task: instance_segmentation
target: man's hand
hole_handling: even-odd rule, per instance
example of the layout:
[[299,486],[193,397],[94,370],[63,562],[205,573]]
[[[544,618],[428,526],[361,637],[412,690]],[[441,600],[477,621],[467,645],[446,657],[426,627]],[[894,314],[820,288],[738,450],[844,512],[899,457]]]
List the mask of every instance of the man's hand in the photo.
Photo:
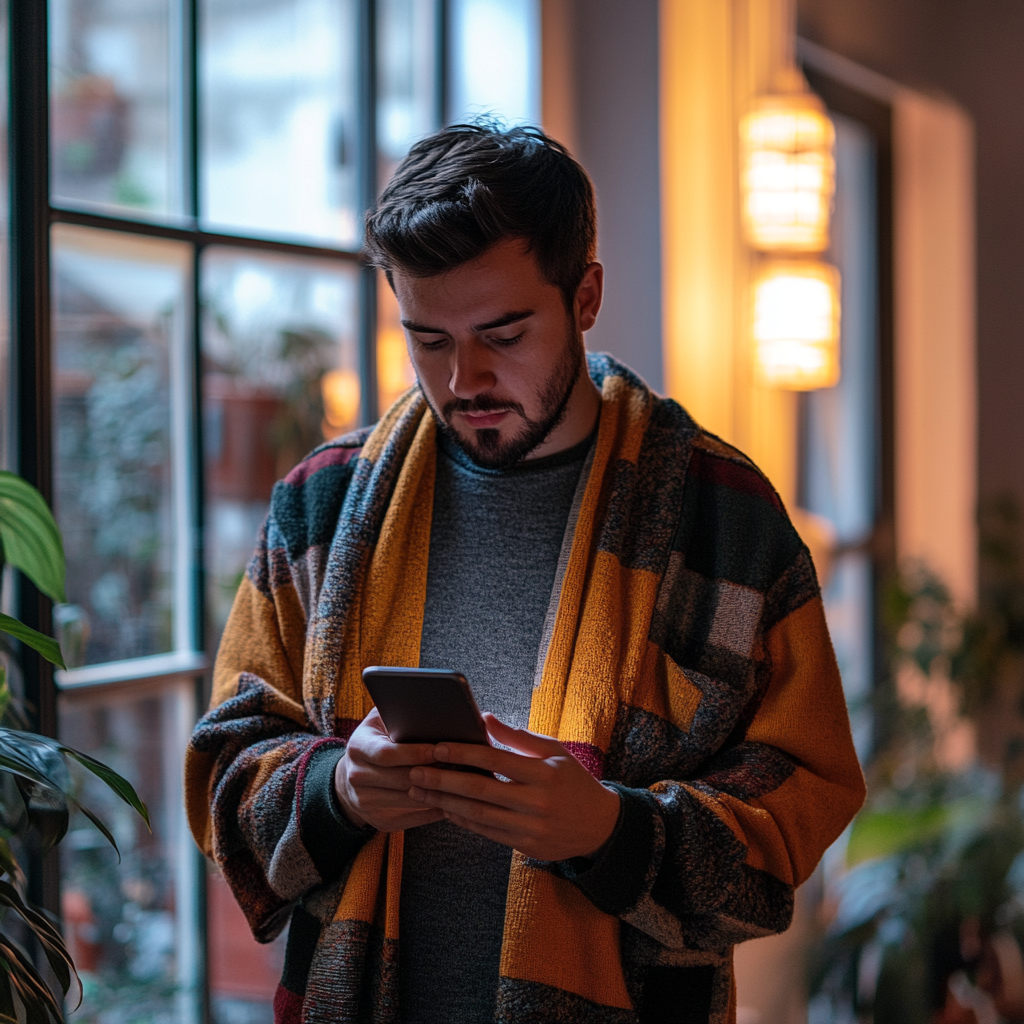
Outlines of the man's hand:
[[540,860],[554,861],[595,854],[610,836],[619,816],[620,796],[600,784],[558,741],[526,730],[511,729],[491,714],[483,715],[492,738],[519,753],[475,744],[442,743],[434,746],[431,760],[479,767],[509,778],[510,782],[429,766],[425,759],[408,772],[413,784],[408,795],[427,809],[440,808],[453,823]]
[[437,821],[445,816],[440,810],[410,796],[410,766],[433,764],[433,744],[395,744],[390,739],[377,710],[373,709],[353,732],[343,757],[338,761],[334,775],[334,784],[337,797],[349,820],[358,827],[370,825],[381,831],[397,831]]

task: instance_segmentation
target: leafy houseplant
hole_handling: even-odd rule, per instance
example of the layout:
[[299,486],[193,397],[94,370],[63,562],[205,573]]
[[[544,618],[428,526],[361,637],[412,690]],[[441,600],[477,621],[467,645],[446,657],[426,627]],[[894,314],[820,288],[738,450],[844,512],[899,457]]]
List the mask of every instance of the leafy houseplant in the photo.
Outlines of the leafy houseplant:
[[[71,809],[81,810],[117,851],[114,837],[98,817],[74,798],[69,762],[75,762],[99,778],[149,824],[148,811],[131,784],[104,764],[51,738],[27,731],[6,678],[6,666],[0,661],[0,1021],[45,1024],[63,1020],[62,1000],[51,991],[26,948],[12,934],[15,929],[36,939],[65,997],[69,991],[75,966],[56,923],[25,899],[25,876],[18,859],[18,850],[30,849],[44,855],[56,846],[67,832]],[[0,471],[0,574],[6,562],[23,573],[54,602],[64,602],[65,562],[61,537],[54,519],[39,491],[11,472]],[[61,668],[64,664],[58,642],[8,615],[0,613],[0,651],[15,660],[19,654],[7,639],[13,638]]]
[[[852,827],[846,853],[848,870],[833,891],[835,912],[812,965],[810,1021],[886,1024],[975,1024],[981,1022],[1024,1022],[1024,547],[1022,516],[1012,501],[1001,499],[984,505],[980,518],[980,592],[977,606],[965,614],[956,609],[943,583],[921,566],[913,567],[889,588],[886,605],[890,671],[876,692],[879,716],[875,753],[868,768],[869,800]],[[934,707],[900,698],[898,680],[910,675],[949,687],[962,715],[975,726],[979,759],[966,767],[942,762]]]

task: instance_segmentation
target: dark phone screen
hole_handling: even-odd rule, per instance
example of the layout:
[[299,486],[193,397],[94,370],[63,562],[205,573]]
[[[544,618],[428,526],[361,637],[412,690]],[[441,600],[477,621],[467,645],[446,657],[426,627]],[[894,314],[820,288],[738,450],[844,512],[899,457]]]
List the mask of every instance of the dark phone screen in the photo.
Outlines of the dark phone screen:
[[390,737],[395,743],[436,743],[446,741],[465,743],[489,744],[486,730],[468,683],[463,675],[449,670],[397,668],[375,666],[364,669],[363,680],[379,712]]

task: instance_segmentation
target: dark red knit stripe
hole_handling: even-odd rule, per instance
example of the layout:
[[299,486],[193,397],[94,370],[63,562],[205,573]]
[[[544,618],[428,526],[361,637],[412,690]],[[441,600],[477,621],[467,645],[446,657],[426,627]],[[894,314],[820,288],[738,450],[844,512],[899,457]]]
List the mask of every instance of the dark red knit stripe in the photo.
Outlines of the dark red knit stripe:
[[347,742],[356,728],[360,723],[361,719],[345,718],[337,717],[334,722],[334,736]]
[[304,997],[279,985],[276,991],[273,1005],[274,1013],[274,1024],[301,1024],[301,1019]]
[[589,773],[599,780],[603,777],[604,752],[594,745],[576,741],[567,741],[562,744],[583,766]]
[[301,486],[313,475],[321,469],[332,466],[344,466],[361,452],[361,448],[339,447],[328,448],[310,457],[295,467],[285,478],[285,483],[294,486]]
[[751,467],[696,448],[689,463],[688,473],[700,479],[763,499],[779,511],[783,511],[782,503],[774,489],[758,472]]

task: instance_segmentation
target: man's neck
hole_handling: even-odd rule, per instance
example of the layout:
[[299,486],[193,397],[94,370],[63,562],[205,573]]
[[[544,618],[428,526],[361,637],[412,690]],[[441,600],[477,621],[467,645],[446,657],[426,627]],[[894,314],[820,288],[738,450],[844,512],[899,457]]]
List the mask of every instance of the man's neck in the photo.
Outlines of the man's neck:
[[561,420],[544,441],[526,456],[523,461],[528,461],[549,456],[577,445],[591,435],[597,423],[601,405],[601,394],[591,378],[585,361],[566,406],[565,412]]

